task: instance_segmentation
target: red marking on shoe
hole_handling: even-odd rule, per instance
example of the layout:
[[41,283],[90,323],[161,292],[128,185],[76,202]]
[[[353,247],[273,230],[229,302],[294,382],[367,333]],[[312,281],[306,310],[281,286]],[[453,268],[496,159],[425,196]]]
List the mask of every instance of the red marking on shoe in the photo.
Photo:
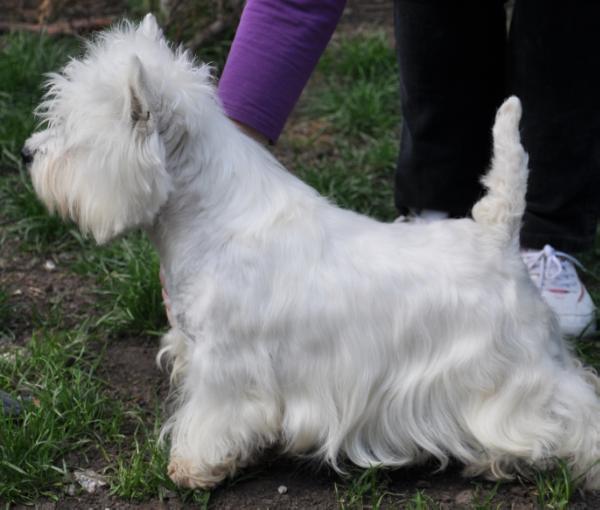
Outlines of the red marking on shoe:
[[548,288],[547,290],[550,292],[560,294],[568,294],[569,292],[568,290],[559,288]]

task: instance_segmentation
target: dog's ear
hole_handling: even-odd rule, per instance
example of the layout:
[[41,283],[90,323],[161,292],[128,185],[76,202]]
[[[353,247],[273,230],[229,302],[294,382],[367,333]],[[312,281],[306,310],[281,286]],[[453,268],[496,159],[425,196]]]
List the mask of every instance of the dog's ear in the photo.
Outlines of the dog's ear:
[[92,233],[97,242],[101,244],[128,230],[151,225],[160,209],[166,201],[172,187],[170,176],[166,173],[166,154],[158,129],[158,111],[159,97],[154,88],[151,76],[138,56],[134,54],[128,64],[125,109],[123,120],[106,134],[107,145],[92,146],[91,153],[86,153],[85,162],[77,165],[87,170],[86,179],[70,179],[79,185],[71,194],[73,203],[77,204],[78,210],[71,214],[83,231]]
[[146,72],[140,59],[136,54],[131,59],[129,73],[129,112],[131,121],[134,128],[147,132],[151,132],[154,126],[153,97],[153,93],[150,87]]
[[157,39],[162,38],[162,32],[157,22],[155,16],[148,12],[140,24],[138,28],[138,32],[143,33],[147,37],[153,39]]

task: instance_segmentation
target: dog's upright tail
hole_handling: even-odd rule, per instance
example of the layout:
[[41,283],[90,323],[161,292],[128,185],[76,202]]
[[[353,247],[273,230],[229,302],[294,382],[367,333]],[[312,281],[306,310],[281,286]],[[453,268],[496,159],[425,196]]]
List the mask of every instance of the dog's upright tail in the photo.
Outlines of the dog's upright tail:
[[520,142],[519,123],[521,116],[521,103],[517,97],[513,96],[506,100],[498,110],[493,129],[493,156],[491,168],[481,181],[487,189],[487,194],[475,204],[472,210],[472,216],[476,222],[489,229],[491,234],[503,245],[513,245],[518,248],[520,226],[525,208],[525,195],[527,187],[528,167],[528,157]]

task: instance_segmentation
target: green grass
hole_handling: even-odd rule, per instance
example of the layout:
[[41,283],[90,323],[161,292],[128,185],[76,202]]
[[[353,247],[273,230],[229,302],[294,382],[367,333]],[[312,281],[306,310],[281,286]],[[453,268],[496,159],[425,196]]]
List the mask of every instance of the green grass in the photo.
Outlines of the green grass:
[[344,38],[333,43],[319,63],[318,71],[322,77],[323,87],[308,101],[307,108],[308,113],[326,117],[344,137],[373,138],[394,133],[399,124],[398,72],[394,53],[382,32],[360,37]]
[[376,510],[381,509],[387,494],[387,479],[385,475],[385,470],[377,467],[371,467],[371,468],[361,471],[351,477],[348,484],[342,487],[335,485],[335,492],[339,510],[356,510],[364,508],[369,508]]
[[163,332],[167,326],[165,310],[162,301],[159,277],[159,261],[158,256],[144,234],[134,233],[105,247],[92,246],[84,250],[75,267],[78,271],[95,276],[98,282],[98,292],[100,296],[101,317],[97,320],[95,325],[114,334],[134,334]]
[[331,81],[340,78],[351,80],[369,80],[373,82],[390,79],[397,80],[397,64],[393,48],[393,43],[387,40],[384,31],[377,32],[364,32],[349,36],[344,36],[337,40],[333,41],[319,62],[318,71],[325,74],[329,75]]
[[405,506],[406,510],[436,510],[440,507],[432,498],[425,494],[425,491],[419,490],[407,501]]
[[75,38],[50,38],[44,35],[17,32],[4,35],[0,40],[0,167],[5,166],[14,167],[14,162],[24,141],[34,129],[36,122],[32,115],[32,111],[37,105],[42,93],[42,74],[57,70],[66,62],[68,57],[79,51],[80,44]]
[[154,429],[149,429],[141,421],[139,426],[136,430],[133,440],[133,451],[130,447],[118,457],[111,473],[111,493],[115,495],[130,501],[142,501],[154,498],[164,500],[168,493],[175,493],[184,502],[192,502],[203,508],[207,507],[210,497],[210,492],[199,490],[195,491],[177,488],[167,475],[168,454],[166,450],[166,445],[162,445],[157,442],[159,424],[155,423]]
[[156,443],[156,433],[145,435],[136,433],[133,439],[133,450],[128,450],[117,458],[112,478],[111,493],[128,500],[142,501],[157,496],[162,499],[167,491],[175,491],[176,487],[167,475],[167,452],[161,446]]
[[339,157],[318,162],[298,163],[296,169],[302,179],[321,193],[331,199],[341,207],[358,211],[367,215],[385,220],[392,220],[396,215],[393,200],[393,189],[391,180],[397,149],[397,142],[391,137],[384,137],[378,140],[368,140],[362,145],[343,144],[339,151]]
[[[396,108],[397,88],[395,83],[379,83],[358,79],[344,87],[334,84],[326,88],[315,107],[315,112],[324,116],[343,134],[349,136],[376,137],[397,127],[398,117],[389,113]],[[388,82],[394,82],[390,78]]]
[[37,200],[26,172],[21,165],[19,153],[24,141],[34,130],[36,123],[32,112],[37,105],[42,93],[42,83],[44,73],[57,70],[79,49],[80,43],[73,38],[52,39],[43,35],[16,32],[0,37],[0,202],[2,206],[0,213],[0,222],[4,227],[4,235],[11,234],[19,238],[25,248],[39,252],[46,250],[48,246],[63,248],[73,240],[71,234],[72,227],[56,217],[48,215],[43,205]]
[[335,146],[329,157],[305,159],[304,154],[324,133],[317,133],[302,146],[298,148],[299,157],[295,160],[295,170],[302,179],[342,207],[355,210],[383,220],[392,220],[396,215],[393,202],[393,188],[392,179],[398,148],[399,105],[397,69],[395,57],[382,32],[334,41],[318,65],[316,84],[300,109],[300,116],[304,118],[321,119],[335,137]]
[[38,253],[45,252],[49,250],[58,251],[72,249],[79,245],[75,234],[76,228],[72,223],[66,222],[56,215],[50,215],[43,204],[39,201],[33,189],[27,173],[18,161],[13,164],[18,168],[15,172],[0,178],[0,201],[3,205],[0,216],[4,227],[5,235],[11,235],[18,238],[22,249]]
[[101,384],[96,376],[99,358],[87,353],[85,332],[55,333],[45,333],[35,334],[30,341],[25,352],[16,351],[14,360],[0,359],[0,388],[19,397],[24,409],[23,415],[16,418],[0,414],[0,501],[33,501],[41,496],[54,498],[67,479],[68,469],[65,458],[70,452],[77,452],[79,456],[87,449],[117,439],[123,415],[120,405],[105,395]]
[[538,472],[535,477],[536,493],[538,506],[543,509],[560,510],[567,509],[572,498],[578,481],[574,480],[567,465],[564,461],[558,461],[557,466],[552,470],[544,472]]

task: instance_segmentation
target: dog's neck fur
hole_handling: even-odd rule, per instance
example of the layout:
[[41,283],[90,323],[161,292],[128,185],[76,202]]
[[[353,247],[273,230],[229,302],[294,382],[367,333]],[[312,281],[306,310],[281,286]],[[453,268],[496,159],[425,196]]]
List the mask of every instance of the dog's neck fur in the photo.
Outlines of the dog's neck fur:
[[244,239],[250,242],[260,242],[259,236],[272,231],[267,225],[312,216],[311,210],[327,202],[317,193],[283,168],[267,149],[243,132],[216,106],[214,111],[204,112],[213,118],[205,124],[211,128],[187,135],[185,139],[188,162],[173,175],[173,190],[154,223],[147,231],[159,254],[167,282],[169,294],[175,294],[191,271],[197,271],[203,260],[216,250],[224,250],[231,241]]

